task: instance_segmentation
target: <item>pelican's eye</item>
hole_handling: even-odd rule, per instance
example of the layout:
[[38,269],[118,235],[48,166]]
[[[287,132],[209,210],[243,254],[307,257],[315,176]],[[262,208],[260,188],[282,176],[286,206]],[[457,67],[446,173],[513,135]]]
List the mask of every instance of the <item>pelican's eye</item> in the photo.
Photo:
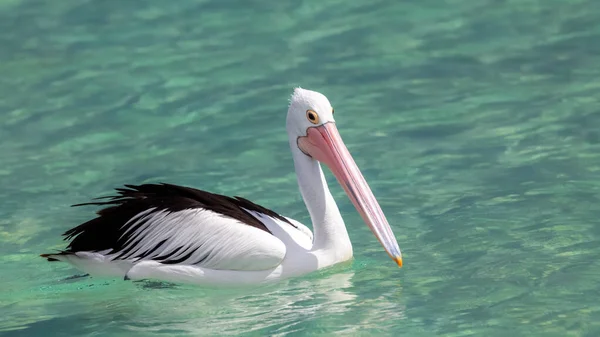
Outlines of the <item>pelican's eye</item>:
[[311,110],[307,110],[306,112],[306,116],[309,121],[313,124],[318,124],[319,122],[319,117],[317,113],[315,111]]

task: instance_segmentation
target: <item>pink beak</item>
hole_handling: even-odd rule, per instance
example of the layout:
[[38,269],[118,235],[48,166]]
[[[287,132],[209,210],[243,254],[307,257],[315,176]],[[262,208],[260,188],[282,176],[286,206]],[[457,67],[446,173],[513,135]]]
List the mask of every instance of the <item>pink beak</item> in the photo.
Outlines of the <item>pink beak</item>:
[[328,166],[365,222],[380,242],[388,254],[398,265],[402,268],[402,257],[398,244],[383,212],[364,178],[342,140],[333,121],[307,129],[307,135],[298,138],[298,147],[306,154]]

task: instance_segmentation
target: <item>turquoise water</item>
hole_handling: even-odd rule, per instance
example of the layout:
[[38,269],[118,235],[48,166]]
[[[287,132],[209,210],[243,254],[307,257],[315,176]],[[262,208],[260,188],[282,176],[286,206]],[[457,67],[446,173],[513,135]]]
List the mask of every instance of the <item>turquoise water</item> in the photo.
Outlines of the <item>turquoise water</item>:
[[[302,1],[183,0],[173,1],[0,0],[0,336],[181,336],[251,335],[296,336],[600,336],[600,151],[600,2],[592,0]],[[330,185],[348,225],[356,257],[349,263],[279,284],[247,289],[217,289],[72,277],[80,273],[67,265],[46,263],[37,254],[65,246],[59,234],[92,216],[95,209],[67,207],[105,194],[122,184],[166,181],[193,186],[220,193],[243,196],[311,225],[297,189],[285,128],[286,105],[294,85],[326,93],[336,109],[337,127],[386,213],[403,251],[405,266],[399,270],[384,252],[329,173]]]

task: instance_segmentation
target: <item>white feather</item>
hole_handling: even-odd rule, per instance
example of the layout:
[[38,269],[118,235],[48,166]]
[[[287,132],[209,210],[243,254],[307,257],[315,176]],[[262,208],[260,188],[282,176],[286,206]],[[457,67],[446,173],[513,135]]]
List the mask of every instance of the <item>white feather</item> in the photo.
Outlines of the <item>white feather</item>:
[[[123,249],[131,249],[128,253],[120,258],[126,261],[138,261],[135,255],[142,255],[139,261],[151,260],[155,258],[172,254],[167,260],[185,259],[176,263],[184,265],[194,265],[217,270],[262,270],[272,268],[280,264],[286,253],[286,246],[274,236],[260,229],[244,224],[239,221],[205,209],[189,209],[176,212],[160,211],[148,212],[125,225],[130,228],[125,235],[129,234],[129,240]],[[116,259],[122,252],[118,251],[108,255],[108,259]],[[159,249],[152,249],[165,240]]]

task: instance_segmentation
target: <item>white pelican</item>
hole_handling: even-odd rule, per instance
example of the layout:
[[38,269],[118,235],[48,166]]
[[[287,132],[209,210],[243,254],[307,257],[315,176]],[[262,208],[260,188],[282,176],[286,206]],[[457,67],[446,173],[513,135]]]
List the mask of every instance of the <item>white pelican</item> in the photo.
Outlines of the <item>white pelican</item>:
[[328,99],[319,92],[296,88],[292,94],[287,114],[286,127],[300,191],[311,218],[314,234],[304,225],[240,197],[229,197],[187,187],[165,184],[127,185],[116,190],[120,193],[103,201],[80,204],[109,206],[97,212],[97,217],[65,232],[65,240],[71,240],[66,249],[53,254],[41,254],[50,261],[64,261],[91,275],[118,277],[133,280],[152,279],[178,283],[205,284],[254,284],[302,275],[351,259],[353,250],[342,216],[328,188],[320,163],[327,165],[343,188],[361,216],[391,258],[401,267],[402,263],[401,251],[385,216],[337,131],[333,109]]

